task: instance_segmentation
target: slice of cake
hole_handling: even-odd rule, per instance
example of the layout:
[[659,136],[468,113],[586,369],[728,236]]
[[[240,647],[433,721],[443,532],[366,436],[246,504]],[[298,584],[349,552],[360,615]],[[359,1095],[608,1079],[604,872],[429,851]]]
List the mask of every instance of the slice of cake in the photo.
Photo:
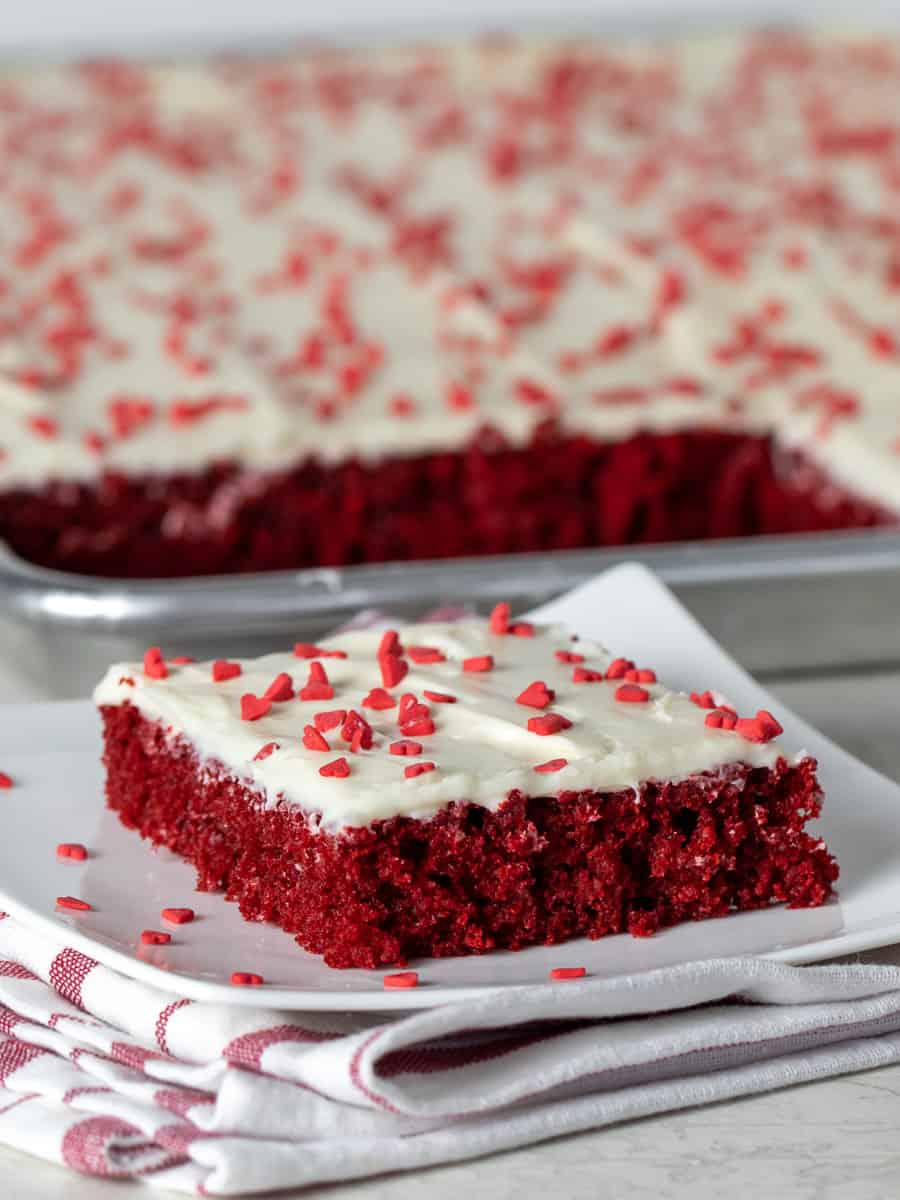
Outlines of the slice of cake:
[[196,865],[200,890],[222,889],[248,919],[273,921],[334,967],[377,967],[419,956],[462,955],[622,932],[645,936],[666,925],[784,902],[795,907],[821,905],[830,895],[839,870],[822,841],[804,830],[822,806],[814,759],[786,752],[776,740],[782,728],[768,711],[739,715],[710,692],[681,694],[662,687],[649,665],[612,657],[598,644],[512,618],[500,604],[489,619],[350,633],[253,660],[192,663],[148,651],[143,662],[113,665],[94,693],[104,722],[108,802],[124,823]]

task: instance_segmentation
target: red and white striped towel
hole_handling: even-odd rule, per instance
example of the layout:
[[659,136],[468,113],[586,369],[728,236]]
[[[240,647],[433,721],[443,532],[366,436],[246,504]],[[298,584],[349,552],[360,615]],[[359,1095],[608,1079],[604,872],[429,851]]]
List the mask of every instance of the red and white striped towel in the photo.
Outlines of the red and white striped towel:
[[759,959],[718,959],[609,980],[593,979],[502,991],[480,1001],[402,1016],[286,1013],[202,1004],[135,982],[6,918],[0,926],[0,1141],[95,1176],[129,1178],[196,1194],[231,1195],[352,1178],[474,1157],[579,1130],[900,1060],[900,969],[871,966],[793,968]]

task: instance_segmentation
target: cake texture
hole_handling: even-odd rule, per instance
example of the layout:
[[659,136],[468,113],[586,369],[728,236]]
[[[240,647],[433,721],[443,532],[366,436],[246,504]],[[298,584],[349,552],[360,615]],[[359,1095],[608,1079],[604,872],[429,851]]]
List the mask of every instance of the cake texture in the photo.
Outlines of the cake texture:
[[838,867],[821,841],[804,828],[822,807],[814,759],[787,754],[776,740],[782,729],[770,712],[741,716],[712,692],[681,694],[664,689],[651,668],[610,656],[597,644],[572,639],[563,629],[513,621],[502,604],[487,621],[419,625],[387,632],[356,631],[252,661],[197,664],[168,660],[155,648],[140,663],[113,665],[94,693],[104,724],[107,801],[125,824],[194,864],[201,890],[222,889],[247,919],[273,921],[332,966],[378,968],[418,957],[472,954],[627,931],[642,937],[674,923],[783,903],[798,907],[821,905],[830,896]]
[[8,72],[0,85],[0,536],[19,554],[44,565],[108,575],[159,576],[849,527],[894,522],[900,509],[900,257],[896,217],[900,43],[888,38],[779,34],[687,41],[486,42],[372,51],[309,50],[276,58],[157,64],[93,63]]

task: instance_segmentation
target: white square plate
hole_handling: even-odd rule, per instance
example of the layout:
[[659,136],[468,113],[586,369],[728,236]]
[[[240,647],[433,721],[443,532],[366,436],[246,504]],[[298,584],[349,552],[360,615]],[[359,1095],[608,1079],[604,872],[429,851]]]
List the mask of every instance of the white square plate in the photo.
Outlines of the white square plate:
[[[790,750],[805,749],[817,757],[827,802],[819,828],[840,864],[839,899],[815,910],[790,911],[780,907],[672,928],[646,940],[624,935],[484,956],[419,962],[420,988],[384,992],[381,972],[330,969],[275,927],[248,923],[219,895],[194,892],[194,870],[165,851],[155,851],[104,809],[98,718],[89,701],[10,706],[0,726],[0,767],[15,778],[16,788],[3,795],[4,835],[0,848],[0,905],[24,923],[75,946],[122,973],[199,1000],[287,1009],[366,1010],[424,1007],[465,999],[494,988],[544,982],[552,966],[583,965],[592,975],[605,976],[722,955],[760,953],[791,962],[805,962],[900,941],[900,787],[858,761],[782,707],[725,654],[648,569],[624,564],[536,611],[534,617],[568,623],[572,630],[604,642],[613,652],[653,663],[663,682],[685,690],[710,688],[724,693],[742,712],[770,707],[784,724],[783,744]],[[199,919],[174,931],[170,946],[141,946],[140,930],[160,927],[159,912],[165,906],[193,906]],[[54,849],[60,841],[82,841],[91,851],[86,863],[57,862]],[[94,906],[88,914],[55,911],[56,896],[77,895]],[[228,984],[234,969],[263,974],[266,986],[249,989]]]

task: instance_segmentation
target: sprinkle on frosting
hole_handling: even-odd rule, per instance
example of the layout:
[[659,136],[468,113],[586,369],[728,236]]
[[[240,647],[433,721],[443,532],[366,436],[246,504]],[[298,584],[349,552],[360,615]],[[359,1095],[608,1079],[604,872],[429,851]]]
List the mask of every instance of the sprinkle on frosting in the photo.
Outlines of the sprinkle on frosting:
[[532,769],[539,773],[555,773],[567,766],[567,759],[563,758],[556,758],[537,765]]
[[[271,700],[264,693],[285,694],[298,658],[291,652],[238,661],[240,675],[215,683],[212,663],[185,664],[156,679],[131,662],[112,666],[95,693],[99,704],[131,704],[175,735],[187,738],[200,756],[225,765],[258,792],[264,804],[295,804],[310,812],[318,829],[365,825],[394,816],[426,817],[463,798],[496,810],[514,789],[528,795],[556,791],[633,789],[652,779],[678,779],[738,762],[770,767],[783,752],[776,740],[782,727],[769,712],[739,714],[713,692],[679,694],[648,678],[647,670],[584,639],[577,644],[578,663],[569,663],[556,652],[570,641],[561,627],[534,627],[529,638],[509,634],[518,621],[502,609],[503,636],[496,634],[487,618],[404,627],[386,641],[379,631],[353,630],[325,640],[307,662],[308,680],[292,700]],[[405,691],[385,689],[380,675],[384,661],[408,662]],[[441,652],[421,662],[400,655],[399,648],[424,646]],[[462,664],[489,659],[491,671],[465,671]],[[340,709],[321,703],[321,694],[341,696]],[[549,754],[540,754],[540,738],[549,738]]]
[[404,770],[404,774],[406,778],[414,778],[435,770],[436,766],[434,762],[426,761],[408,765]]
[[143,670],[145,675],[150,678],[159,679],[167,678],[168,672],[160,647],[152,647],[145,652],[143,663]]
[[540,709],[544,709],[555,699],[555,693],[553,689],[548,689],[544,681],[534,681],[516,697],[517,704]]
[[528,718],[527,726],[528,730],[541,736],[553,735],[571,727],[572,722],[562,715],[557,713],[549,713],[539,717]]
[[240,713],[242,721],[256,721],[267,715],[272,706],[272,701],[264,697],[259,697],[251,693],[245,693],[240,699]]
[[492,655],[480,655],[467,658],[463,661],[463,670],[467,672],[487,672],[492,670],[494,666],[494,659]]
[[319,774],[324,777],[331,778],[344,778],[350,775],[350,768],[346,758],[341,757],[319,768]]
[[231,662],[224,660],[218,660],[212,663],[212,678],[215,683],[224,682],[241,675],[241,665],[236,662]]
[[307,682],[300,690],[299,698],[304,701],[316,700],[317,701],[334,699],[334,689],[330,683],[324,667],[320,662],[314,661],[310,664]]
[[264,697],[273,702],[283,702],[292,699],[294,695],[292,677],[286,672],[280,672],[268,686],[264,693]]
[[302,740],[303,745],[308,749],[315,751],[328,752],[331,748],[328,742],[322,734],[312,725],[305,725]]

